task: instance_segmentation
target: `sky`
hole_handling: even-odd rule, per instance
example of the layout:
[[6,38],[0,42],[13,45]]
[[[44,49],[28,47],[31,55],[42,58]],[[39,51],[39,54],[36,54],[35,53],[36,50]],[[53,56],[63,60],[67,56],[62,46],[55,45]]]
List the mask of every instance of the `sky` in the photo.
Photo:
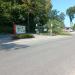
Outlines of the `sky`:
[[[67,8],[68,8],[75,5],[75,0],[52,0],[53,9],[57,9],[58,11],[63,12],[66,14],[66,12]],[[66,15],[64,22],[66,27],[69,27],[70,25],[69,17]],[[73,21],[75,24],[75,19]]]

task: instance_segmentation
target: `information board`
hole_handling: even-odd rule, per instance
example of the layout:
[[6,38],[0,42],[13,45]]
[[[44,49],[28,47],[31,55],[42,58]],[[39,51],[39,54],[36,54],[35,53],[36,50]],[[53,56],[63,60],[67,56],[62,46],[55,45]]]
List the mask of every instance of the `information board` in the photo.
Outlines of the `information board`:
[[26,29],[25,26],[19,25],[14,26],[16,27],[15,30],[16,30],[16,34],[21,34],[26,33]]

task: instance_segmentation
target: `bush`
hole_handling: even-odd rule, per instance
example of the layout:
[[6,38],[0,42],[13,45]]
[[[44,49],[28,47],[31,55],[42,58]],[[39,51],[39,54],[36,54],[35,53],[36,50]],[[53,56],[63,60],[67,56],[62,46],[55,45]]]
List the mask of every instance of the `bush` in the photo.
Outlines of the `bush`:
[[60,33],[59,35],[72,35],[68,32],[63,31],[61,32]]
[[20,39],[29,38],[33,38],[35,37],[31,34],[17,34],[13,36],[13,39]]

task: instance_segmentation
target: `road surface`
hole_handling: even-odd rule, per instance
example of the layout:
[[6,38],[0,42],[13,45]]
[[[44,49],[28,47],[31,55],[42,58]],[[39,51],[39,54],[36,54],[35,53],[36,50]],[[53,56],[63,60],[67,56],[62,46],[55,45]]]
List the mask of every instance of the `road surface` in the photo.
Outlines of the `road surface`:
[[10,50],[6,49],[8,50],[4,49],[0,50],[0,75],[75,75],[75,35],[72,36],[72,37],[57,39],[59,40],[48,40],[40,42],[34,45],[29,46],[17,49],[14,50],[10,48]]

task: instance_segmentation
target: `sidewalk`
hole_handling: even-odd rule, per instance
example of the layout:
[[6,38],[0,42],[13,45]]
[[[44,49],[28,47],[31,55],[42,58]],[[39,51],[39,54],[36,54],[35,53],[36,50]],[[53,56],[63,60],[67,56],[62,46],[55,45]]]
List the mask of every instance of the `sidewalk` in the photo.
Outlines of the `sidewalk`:
[[36,44],[39,43],[44,42],[42,41],[54,40],[68,37],[70,36],[59,36],[61,35],[56,36],[52,36],[40,35],[36,35],[35,33],[34,37],[35,35],[35,38],[25,39],[14,40],[14,41],[8,38],[1,38],[0,41],[0,51],[4,50],[9,51],[14,50],[18,49],[17,50],[22,48],[26,48]]
[[69,36],[59,36],[61,35],[55,36],[50,36],[40,35],[36,35],[35,33],[34,37],[35,35],[35,38],[27,39],[21,39],[10,42],[7,43],[12,43],[24,45],[25,44],[29,45],[34,44],[41,41],[52,40],[63,38],[67,37]]

